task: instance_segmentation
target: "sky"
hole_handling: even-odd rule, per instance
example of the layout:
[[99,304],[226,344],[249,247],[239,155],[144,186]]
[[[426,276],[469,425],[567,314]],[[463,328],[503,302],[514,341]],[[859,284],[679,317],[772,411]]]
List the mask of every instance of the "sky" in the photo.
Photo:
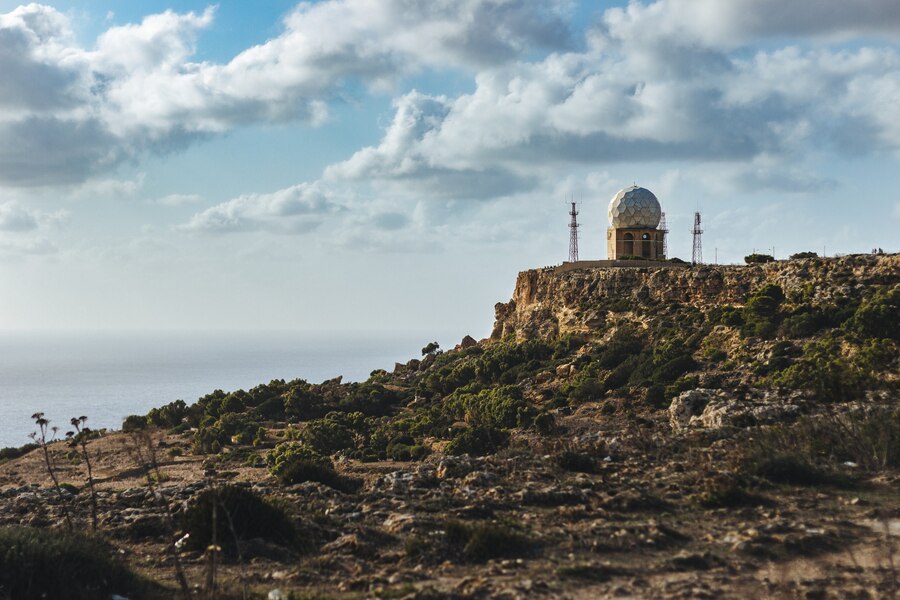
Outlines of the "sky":
[[900,3],[895,0],[647,0],[634,2],[555,0],[345,0],[236,2],[68,0],[26,5],[0,0],[0,330],[330,331],[363,335],[390,333],[487,337],[495,303],[510,298],[518,270],[561,263],[568,252],[568,200],[579,200],[581,259],[605,258],[606,206],[618,189],[636,183],[654,191],[668,217],[670,255],[690,259],[693,212],[703,213],[705,261],[737,262],[753,251],[770,253],[898,251],[900,210]]

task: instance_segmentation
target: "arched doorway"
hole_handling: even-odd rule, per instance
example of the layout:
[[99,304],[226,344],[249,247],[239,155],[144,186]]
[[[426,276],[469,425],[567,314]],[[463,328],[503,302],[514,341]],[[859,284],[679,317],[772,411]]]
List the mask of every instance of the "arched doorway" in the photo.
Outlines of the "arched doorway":
[[624,255],[634,255],[634,239],[633,234],[629,233],[625,233],[623,237],[624,241]]
[[649,233],[643,233],[641,239],[642,239],[641,248],[641,256],[644,258],[651,258],[651,247],[652,243],[651,241],[651,237]]

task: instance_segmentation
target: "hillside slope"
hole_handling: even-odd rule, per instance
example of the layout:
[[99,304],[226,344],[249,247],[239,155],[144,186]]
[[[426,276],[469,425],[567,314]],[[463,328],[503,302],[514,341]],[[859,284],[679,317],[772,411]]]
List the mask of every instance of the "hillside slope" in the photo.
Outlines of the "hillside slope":
[[[123,431],[84,436],[93,465],[101,539],[132,568],[162,587],[158,597],[171,597],[177,587],[173,558],[180,557],[187,581],[207,586],[215,563],[218,589],[235,597],[264,597],[275,588],[304,597],[349,598],[850,597],[869,598],[896,595],[900,512],[900,255],[797,260],[761,265],[658,269],[531,270],[519,274],[512,301],[496,305],[497,322],[489,340],[466,339],[449,351],[428,343],[421,356],[357,383],[276,380],[247,390],[214,391],[191,404],[177,401],[126,420]],[[66,527],[66,512],[80,528],[90,523],[91,493],[79,447],[55,441],[46,446],[62,490],[49,481],[42,449],[5,450],[0,459],[0,548],[8,526],[28,525],[12,538],[51,535]],[[0,598],[7,577],[27,568],[0,572]],[[209,554],[216,544],[224,546],[217,563]]]

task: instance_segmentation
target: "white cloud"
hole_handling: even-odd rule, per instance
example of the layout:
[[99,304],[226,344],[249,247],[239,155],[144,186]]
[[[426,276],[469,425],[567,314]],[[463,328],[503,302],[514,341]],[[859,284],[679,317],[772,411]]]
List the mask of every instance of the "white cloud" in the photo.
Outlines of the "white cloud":
[[241,124],[299,119],[318,124],[327,116],[327,101],[350,79],[379,86],[428,67],[474,68],[510,61],[539,47],[559,48],[570,42],[563,16],[568,1],[554,0],[538,3],[519,0],[327,0],[315,4],[302,3],[284,19],[284,31],[273,39],[243,51],[227,64],[191,62],[199,32],[213,23],[214,9],[180,15],[171,11],[148,16],[141,23],[112,27],[98,38],[95,50],[82,49],[74,40],[67,16],[50,7],[31,3],[0,16],[0,71],[5,79],[0,91],[0,182],[23,186],[78,182],[149,150],[166,151]]
[[27,208],[14,201],[9,201],[0,204],[0,231],[10,233],[22,233],[35,231],[46,226],[50,226],[60,223],[68,217],[68,213],[63,210],[51,212],[44,212]]
[[169,194],[154,201],[157,203],[166,206],[181,206],[195,204],[201,201],[201,196],[196,194]]
[[9,232],[18,232],[31,231],[37,229],[38,225],[38,217],[36,213],[11,202],[0,204],[0,231]]
[[300,184],[268,194],[252,194],[242,195],[223,203],[211,207],[194,215],[187,224],[180,227],[182,231],[214,233],[225,233],[259,231],[283,233],[305,233],[313,230],[321,224],[325,216],[341,210],[340,206],[319,189],[316,184]]
[[734,47],[760,38],[775,37],[815,36],[827,39],[845,39],[850,37],[872,35],[894,37],[900,30],[900,5],[894,0],[758,0],[660,0],[650,3],[631,1],[627,8],[613,8],[606,13],[604,21],[617,38],[643,38],[647,41],[657,40],[664,44],[673,43],[699,43],[722,47]]

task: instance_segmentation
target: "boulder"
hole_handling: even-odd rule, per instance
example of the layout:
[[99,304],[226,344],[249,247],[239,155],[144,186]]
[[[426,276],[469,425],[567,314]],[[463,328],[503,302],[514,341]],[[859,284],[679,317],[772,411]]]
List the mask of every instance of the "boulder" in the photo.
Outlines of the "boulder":
[[690,428],[697,427],[713,430],[731,427],[747,427],[766,424],[772,424],[795,419],[801,414],[801,405],[780,398],[767,395],[762,399],[740,399],[720,390],[699,388],[687,391],[674,398],[669,408],[670,423],[674,432],[683,432]]
[[722,392],[717,390],[698,388],[699,389],[690,390],[683,392],[673,399],[668,410],[669,414],[670,425],[675,432],[681,432],[686,430],[690,427],[692,419],[700,415],[713,398],[720,396],[727,396]]

